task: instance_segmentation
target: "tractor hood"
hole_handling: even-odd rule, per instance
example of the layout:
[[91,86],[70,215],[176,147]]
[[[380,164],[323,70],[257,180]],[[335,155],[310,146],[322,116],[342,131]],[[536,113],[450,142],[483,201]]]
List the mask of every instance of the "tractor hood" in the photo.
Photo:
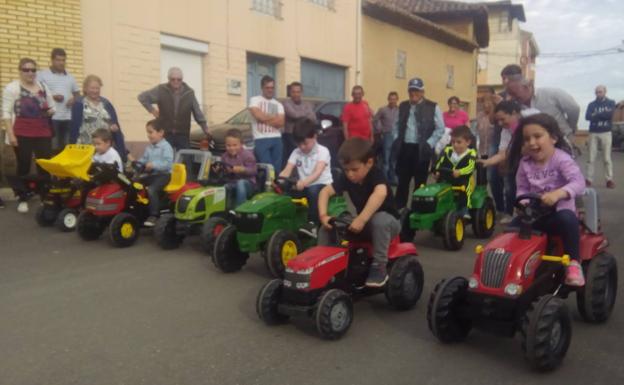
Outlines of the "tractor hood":
[[413,196],[416,197],[436,197],[441,194],[451,189],[452,185],[445,183],[433,183],[435,184],[430,184],[419,188],[415,190]]
[[266,192],[255,195],[252,199],[245,202],[236,208],[236,212],[245,213],[265,213],[269,210],[273,210],[275,208],[281,207],[282,205],[291,207],[293,211],[292,215],[294,215],[294,205],[290,204],[292,198],[288,196],[279,194],[272,192]]

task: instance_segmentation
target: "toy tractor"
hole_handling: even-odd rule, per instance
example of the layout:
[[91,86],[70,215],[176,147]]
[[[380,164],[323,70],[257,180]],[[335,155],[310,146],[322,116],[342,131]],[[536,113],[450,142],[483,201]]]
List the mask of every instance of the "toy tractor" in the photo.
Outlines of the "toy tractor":
[[[249,257],[249,253],[261,251],[268,270],[274,277],[283,277],[284,268],[288,261],[305,249],[316,244],[316,225],[308,221],[308,203],[306,198],[294,198],[288,195],[297,181],[293,178],[278,177],[275,182],[275,192],[267,192],[259,194],[235,209],[232,220],[232,224],[226,226],[215,239],[212,260],[215,266],[220,270],[227,273],[240,270],[244,265]],[[329,215],[337,215],[348,210],[344,197],[332,197],[329,206]]]
[[353,300],[365,296],[384,293],[389,303],[398,310],[407,310],[412,308],[419,299],[422,293],[424,278],[423,270],[417,258],[417,250],[413,243],[400,243],[399,237],[394,238],[389,246],[387,269],[390,277],[384,287],[370,288],[365,285],[372,259],[372,245],[365,234],[352,235],[348,230],[352,220],[348,214],[330,220],[341,246],[334,247],[317,246],[305,251],[289,261],[286,268],[284,279],[273,279],[263,286],[257,297],[256,310],[259,318],[269,325],[286,321],[290,317],[306,317],[313,318],[319,333],[323,338],[337,339],[346,333],[353,319]]
[[[165,249],[173,249],[178,247],[187,236],[201,234],[201,246],[210,255],[214,247],[214,238],[231,222],[229,210],[234,209],[226,190],[225,165],[217,159],[210,166],[210,173],[207,179],[198,181],[202,186],[187,190],[179,196],[176,202],[174,212],[161,215],[154,229],[154,235],[159,246]],[[274,178],[274,172],[272,166],[267,164],[257,164],[256,186],[261,192],[269,189]]]
[[[570,293],[576,292],[578,313],[588,322],[604,322],[609,318],[615,303],[617,288],[617,267],[615,258],[607,252],[608,241],[598,226],[587,226],[592,220],[583,220],[580,229],[580,251],[586,283],[581,289],[564,285],[566,267],[571,259],[564,252],[559,237],[550,237],[532,228],[532,224],[550,210],[541,206],[540,197],[534,193],[517,197],[516,205],[520,212],[521,224],[519,228],[511,228],[496,237],[484,247],[476,246],[477,254],[473,272],[469,279],[455,277],[441,281],[435,288],[429,300],[427,315],[429,329],[441,342],[450,343],[462,341],[473,327],[504,336],[513,337],[516,332],[520,332],[522,350],[526,359],[532,368],[543,371],[552,370],[560,364],[568,349],[572,334],[571,316],[563,300]],[[586,195],[593,212],[597,212],[597,199],[593,190],[587,189]],[[528,200],[528,206],[519,203]]]
[[[116,247],[128,247],[134,244],[140,235],[139,231],[149,214],[147,189],[139,182],[143,176],[141,166],[135,165],[134,177],[130,178],[110,165],[93,163],[91,172],[94,178],[109,181],[88,192],[85,204],[85,209],[78,218],[77,230],[81,238],[85,240],[93,240],[98,239],[108,225],[108,237],[112,245]],[[161,212],[170,211],[177,198],[186,190],[199,187],[199,183],[187,181],[186,166],[182,161],[181,156],[177,155],[172,170],[170,182],[164,189],[163,196],[160,201]],[[204,169],[209,162],[210,154],[199,150],[190,150],[195,152],[199,161],[199,177],[208,172]]]
[[[465,194],[464,186],[455,186],[445,182],[440,182],[422,186],[413,192],[411,211],[405,208],[401,213],[401,241],[413,241],[416,231],[431,230],[436,234],[442,236],[444,247],[449,250],[458,250],[462,248],[464,242],[465,228],[465,220],[458,210],[457,201],[457,194]],[[473,232],[479,238],[487,238],[491,236],[494,230],[496,212],[492,198],[488,196],[485,170],[477,165],[477,182],[471,197],[471,208],[470,213]],[[442,175],[451,174],[453,170],[445,168],[438,169]]]

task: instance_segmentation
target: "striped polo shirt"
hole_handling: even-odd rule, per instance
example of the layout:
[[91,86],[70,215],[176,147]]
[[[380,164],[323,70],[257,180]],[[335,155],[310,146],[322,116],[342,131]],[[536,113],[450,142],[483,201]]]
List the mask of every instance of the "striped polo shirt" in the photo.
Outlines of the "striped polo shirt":
[[37,73],[38,80],[46,84],[51,92],[52,96],[61,94],[64,97],[62,102],[55,102],[56,111],[52,118],[54,120],[71,120],[71,109],[67,107],[66,103],[72,97],[74,92],[78,92],[79,90],[78,86],[73,76],[67,72],[61,73],[53,72],[49,69],[45,69]]

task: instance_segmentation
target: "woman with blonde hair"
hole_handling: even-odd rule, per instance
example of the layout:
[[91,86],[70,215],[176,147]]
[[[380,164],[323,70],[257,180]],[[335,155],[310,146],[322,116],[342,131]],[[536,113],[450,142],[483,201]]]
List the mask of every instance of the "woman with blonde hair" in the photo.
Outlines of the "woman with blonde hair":
[[125,163],[127,154],[124,142],[124,137],[120,127],[116,111],[111,102],[99,94],[103,85],[102,81],[97,75],[88,75],[83,82],[83,96],[77,99],[72,108],[72,115],[70,135],[70,143],[87,144],[91,144],[93,132],[102,128],[110,130],[113,137],[113,145]]

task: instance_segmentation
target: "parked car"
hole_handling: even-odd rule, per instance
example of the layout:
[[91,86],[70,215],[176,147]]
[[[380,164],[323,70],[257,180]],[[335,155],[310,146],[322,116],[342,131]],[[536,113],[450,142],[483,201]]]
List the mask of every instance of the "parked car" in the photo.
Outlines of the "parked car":
[[[312,103],[315,111],[320,132],[319,138],[319,142],[329,148],[332,153],[335,153],[343,140],[342,127],[340,116],[346,101],[324,101],[316,100],[306,100]],[[252,120],[250,112],[245,108],[234,115],[224,123],[210,126],[210,132],[213,138],[214,144],[214,148],[211,150],[214,155],[219,155],[225,152],[225,135],[228,130],[234,128],[241,130],[243,137],[244,146],[249,149],[253,149],[254,145],[251,124]],[[200,141],[205,137],[200,128],[192,130],[190,137],[190,147],[196,149],[200,147]],[[320,125],[321,120],[330,120],[333,124],[328,128],[321,130]]]

